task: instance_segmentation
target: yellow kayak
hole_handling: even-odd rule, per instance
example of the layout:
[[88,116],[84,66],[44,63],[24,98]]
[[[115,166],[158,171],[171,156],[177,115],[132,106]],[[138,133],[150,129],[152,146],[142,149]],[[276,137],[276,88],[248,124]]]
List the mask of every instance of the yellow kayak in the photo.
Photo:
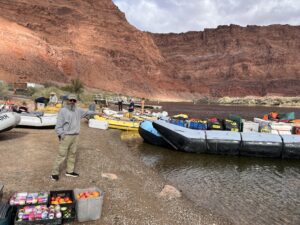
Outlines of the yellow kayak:
[[138,131],[138,130],[140,123],[140,122],[131,121],[127,120],[129,121],[119,119],[111,118],[107,118],[96,115],[94,118],[94,119],[103,121],[107,121],[109,125],[109,128],[119,129],[121,130],[134,131]]

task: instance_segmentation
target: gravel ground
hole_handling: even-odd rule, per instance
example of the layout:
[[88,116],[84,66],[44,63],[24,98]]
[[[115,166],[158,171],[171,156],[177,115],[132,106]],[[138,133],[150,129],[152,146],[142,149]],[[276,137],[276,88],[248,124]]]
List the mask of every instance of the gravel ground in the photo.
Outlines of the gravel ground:
[[[104,131],[88,128],[87,123],[83,119],[78,152],[76,171],[81,174],[79,178],[64,177],[65,164],[61,172],[60,180],[56,182],[49,179],[51,170],[58,148],[58,140],[53,130],[26,129],[16,128],[10,131],[0,134],[0,181],[5,185],[3,200],[5,201],[15,192],[28,191],[32,192],[37,191],[63,190],[65,189],[84,188],[96,186],[105,191],[105,196],[101,219],[97,221],[79,224],[136,225],[170,225],[227,224],[231,224],[231,222],[204,209],[197,207],[183,196],[179,198],[171,199],[159,197],[158,195],[166,184],[170,184],[152,169],[145,166],[138,157],[133,155],[124,142],[120,141],[120,130],[110,130]],[[118,179],[114,180],[102,177],[101,173],[111,173],[117,175]]]

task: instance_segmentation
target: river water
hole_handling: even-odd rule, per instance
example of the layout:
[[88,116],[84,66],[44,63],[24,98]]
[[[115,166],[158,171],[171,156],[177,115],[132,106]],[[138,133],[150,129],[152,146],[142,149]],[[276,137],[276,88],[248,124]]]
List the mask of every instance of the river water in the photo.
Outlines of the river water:
[[[277,224],[300,225],[300,160],[288,160],[212,155],[185,153],[154,146],[144,143],[142,139],[132,133],[124,132],[121,137],[138,157],[148,166],[156,170],[172,184],[181,190],[185,196],[199,206],[210,210],[231,220],[234,224],[253,225]],[[285,108],[252,107],[200,105],[195,105],[188,103],[162,103],[164,110],[168,111],[170,115],[180,113],[184,113],[197,118],[217,117],[224,118],[231,113],[240,115],[244,118],[251,119],[255,116],[261,117],[266,113],[276,110],[282,113],[293,111],[300,117],[300,109]]]

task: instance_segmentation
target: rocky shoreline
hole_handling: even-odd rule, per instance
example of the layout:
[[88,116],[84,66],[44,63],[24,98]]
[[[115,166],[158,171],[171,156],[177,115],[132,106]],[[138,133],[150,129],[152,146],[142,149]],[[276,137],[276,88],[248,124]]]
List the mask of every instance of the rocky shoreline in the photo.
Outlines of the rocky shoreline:
[[0,181],[5,185],[4,196],[5,202],[14,192],[27,191],[40,191],[61,190],[96,186],[105,191],[105,195],[102,216],[100,220],[83,224],[132,225],[150,225],[172,225],[228,224],[232,224],[232,222],[203,208],[198,207],[179,192],[172,193],[172,189],[166,189],[171,183],[164,179],[154,170],[144,165],[142,161],[130,151],[125,142],[120,140],[120,130],[110,130],[104,131],[88,128],[86,121],[83,121],[79,145],[76,169],[81,175],[78,179],[64,176],[64,168],[58,182],[51,181],[49,177],[53,161],[56,155],[58,146],[58,140],[53,130],[23,129],[18,128],[1,134],[0,139],[1,143],[0,148]]
[[243,105],[247,105],[266,106],[271,106],[290,107],[300,107],[300,97],[256,97],[248,96],[243,98],[233,97],[225,97],[218,99],[218,103],[220,104],[224,104]]

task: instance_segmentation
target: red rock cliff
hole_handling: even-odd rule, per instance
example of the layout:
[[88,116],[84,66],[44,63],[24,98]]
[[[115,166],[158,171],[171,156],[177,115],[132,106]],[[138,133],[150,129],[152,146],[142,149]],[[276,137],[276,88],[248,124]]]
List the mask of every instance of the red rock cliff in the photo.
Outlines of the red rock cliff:
[[202,92],[202,87],[212,96],[234,96],[275,94],[295,96],[300,94],[300,65],[299,61],[300,53],[300,26],[279,25],[265,26],[267,27],[252,26],[242,27],[235,25],[228,26],[220,26],[216,29],[205,29],[204,32],[190,32],[182,34],[154,34],[152,35],[163,56],[171,67],[176,71],[175,78],[184,80],[196,92]]
[[223,27],[202,32],[191,32],[184,34],[171,34],[165,35],[145,33],[138,30],[126,22],[125,17],[110,0],[50,0],[46,1],[34,0],[0,0],[0,78],[9,81],[57,82],[64,83],[74,78],[80,78],[87,86],[131,95],[164,99],[189,99],[195,96],[204,95],[240,95],[276,93],[288,95],[295,95],[299,93],[299,72],[300,66],[296,59],[299,54],[300,45],[299,41],[300,31],[299,27],[285,26],[253,27],[242,28],[237,26]]

